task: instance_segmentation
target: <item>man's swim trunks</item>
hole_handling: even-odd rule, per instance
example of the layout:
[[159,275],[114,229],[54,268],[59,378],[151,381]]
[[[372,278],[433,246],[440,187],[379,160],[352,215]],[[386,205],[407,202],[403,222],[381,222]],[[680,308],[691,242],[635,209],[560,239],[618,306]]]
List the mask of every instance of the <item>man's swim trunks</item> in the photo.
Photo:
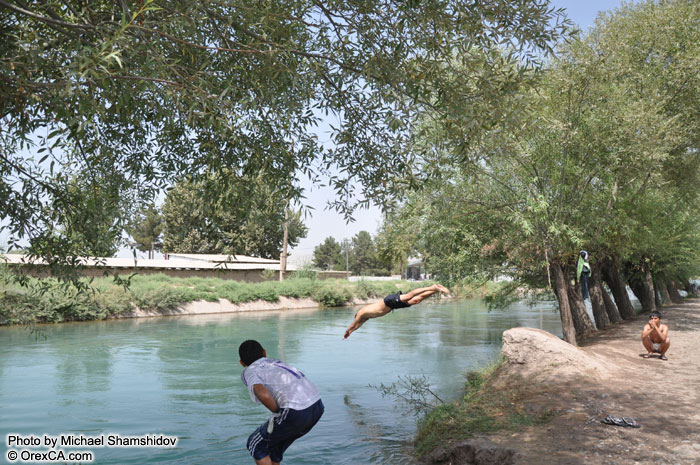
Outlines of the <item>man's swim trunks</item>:
[[412,306],[407,301],[405,302],[400,299],[401,291],[397,292],[399,293],[389,295],[383,299],[386,306],[393,310],[395,309],[406,308]]
[[653,353],[660,353],[660,349],[661,345],[660,343],[653,343]]

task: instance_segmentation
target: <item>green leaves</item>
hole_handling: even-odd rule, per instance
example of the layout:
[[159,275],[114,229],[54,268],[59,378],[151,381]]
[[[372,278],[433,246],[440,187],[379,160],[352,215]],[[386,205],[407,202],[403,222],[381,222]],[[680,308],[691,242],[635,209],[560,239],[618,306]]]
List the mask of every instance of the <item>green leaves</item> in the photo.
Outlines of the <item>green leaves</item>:
[[[164,224],[163,250],[168,253],[241,254],[278,259],[282,250],[284,211],[291,191],[272,190],[262,174],[257,176],[238,176],[227,170],[199,179],[183,178],[169,191],[162,209]],[[301,211],[292,211],[289,220],[289,244],[292,248],[308,232],[301,219]]]
[[[265,172],[265,182],[271,191],[287,189],[291,178],[302,172],[310,178],[324,177],[336,190],[338,201],[333,205],[348,216],[371,200],[387,207],[423,181],[419,168],[430,164],[432,153],[417,150],[412,133],[426,108],[435,113],[435,121],[453,121],[443,128],[463,154],[486,131],[507,117],[499,108],[518,88],[524,76],[518,59],[537,61],[530,52],[543,50],[564,31],[563,15],[542,2],[472,1],[420,2],[408,6],[402,1],[351,3],[342,0],[255,2],[232,0],[118,2],[98,0],[28,3],[29,14],[12,7],[0,7],[0,20],[6,40],[0,43],[0,118],[3,127],[0,140],[3,163],[0,205],[12,240],[39,241],[45,229],[64,234],[47,207],[53,203],[67,205],[73,200],[66,180],[90,172],[129,180],[118,194],[150,200],[181,176],[203,177],[226,170],[239,176]],[[50,164],[34,170],[32,160],[46,144],[25,151],[29,142],[45,131],[55,140]],[[321,114],[338,122],[329,136],[318,137]],[[509,41],[519,52],[505,57],[496,52],[500,41]],[[47,254],[62,256],[65,249],[50,250],[47,242],[41,249]],[[459,59],[464,73],[458,77],[449,72]],[[301,199],[295,182],[290,197]]]

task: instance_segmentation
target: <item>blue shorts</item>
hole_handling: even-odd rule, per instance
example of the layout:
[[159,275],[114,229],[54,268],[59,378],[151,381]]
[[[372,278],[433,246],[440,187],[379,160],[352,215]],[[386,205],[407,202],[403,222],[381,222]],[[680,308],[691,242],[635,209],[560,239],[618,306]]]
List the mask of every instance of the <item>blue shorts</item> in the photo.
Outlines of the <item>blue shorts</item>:
[[309,432],[321,417],[324,411],[324,404],[320,400],[304,410],[282,409],[279,416],[274,419],[274,426],[272,434],[268,434],[268,420],[252,433],[247,442],[247,448],[252,456],[256,461],[269,456],[273,462],[281,462],[285,451],[294,441]]
[[399,293],[389,295],[383,299],[386,306],[393,310],[401,308],[406,308],[412,306],[407,301],[403,301],[400,299],[401,291],[397,292]]

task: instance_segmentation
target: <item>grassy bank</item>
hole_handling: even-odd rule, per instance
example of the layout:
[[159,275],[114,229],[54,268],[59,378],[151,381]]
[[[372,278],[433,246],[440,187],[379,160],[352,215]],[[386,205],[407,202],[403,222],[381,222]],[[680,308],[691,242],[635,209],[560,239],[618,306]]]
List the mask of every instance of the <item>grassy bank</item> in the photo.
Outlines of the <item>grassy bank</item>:
[[413,288],[425,286],[426,282],[384,281],[367,281],[351,282],[344,280],[317,280],[312,277],[296,277],[283,282],[269,281],[258,283],[248,283],[212,278],[175,278],[164,275],[133,276],[128,287],[121,286],[111,278],[94,279],[89,290],[80,290],[53,279],[29,279],[25,286],[19,286],[6,272],[0,282],[0,325],[21,324],[36,322],[55,322],[105,319],[129,312],[136,307],[146,310],[161,310],[173,308],[198,300],[213,301],[223,298],[235,304],[260,300],[274,302],[281,296],[312,299],[324,307],[341,306],[351,302],[354,298],[363,299],[375,297],[382,297],[399,289],[405,292]]
[[487,433],[500,430],[517,429],[523,426],[543,423],[549,418],[548,414],[530,414],[523,409],[521,402],[525,391],[524,383],[510,382],[504,387],[494,388],[493,384],[504,366],[502,360],[480,372],[470,373],[467,377],[464,395],[460,400],[440,405],[431,411],[419,422],[416,443],[417,453],[422,456],[447,443],[469,438],[478,433]]

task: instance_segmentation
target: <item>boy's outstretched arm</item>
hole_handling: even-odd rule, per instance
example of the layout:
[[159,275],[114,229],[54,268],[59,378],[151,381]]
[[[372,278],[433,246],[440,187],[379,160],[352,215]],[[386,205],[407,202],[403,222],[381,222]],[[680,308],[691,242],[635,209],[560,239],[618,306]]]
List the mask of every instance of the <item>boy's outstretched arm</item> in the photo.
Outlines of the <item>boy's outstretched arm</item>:
[[350,325],[346,330],[343,339],[347,339],[350,335],[351,333],[355,331],[367,321],[367,319],[359,318],[356,316],[353,321]]
[[254,384],[253,389],[254,393],[260,402],[273,413],[276,413],[280,410],[274,398],[265,387],[264,385],[260,384]]

